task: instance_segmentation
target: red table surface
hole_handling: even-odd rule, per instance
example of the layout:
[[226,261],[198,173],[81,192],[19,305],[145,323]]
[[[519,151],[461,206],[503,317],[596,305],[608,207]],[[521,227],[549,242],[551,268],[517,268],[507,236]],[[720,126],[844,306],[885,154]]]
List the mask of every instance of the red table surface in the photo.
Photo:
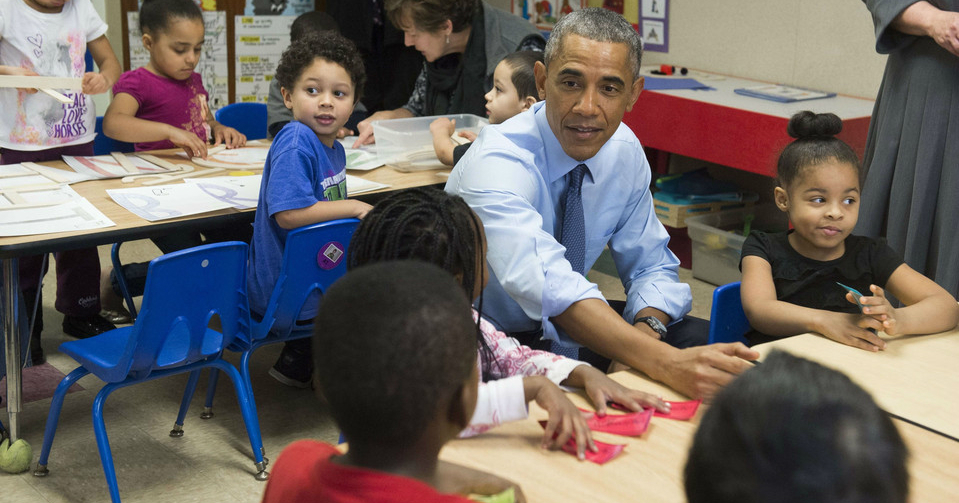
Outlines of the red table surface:
[[[780,152],[791,140],[786,131],[788,119],[742,109],[701,102],[654,91],[644,91],[631,111],[625,114],[623,122],[632,129],[644,147],[660,150],[768,176],[775,176],[776,162]],[[837,136],[850,145],[861,160],[864,152],[870,117],[844,119],[843,131]]]

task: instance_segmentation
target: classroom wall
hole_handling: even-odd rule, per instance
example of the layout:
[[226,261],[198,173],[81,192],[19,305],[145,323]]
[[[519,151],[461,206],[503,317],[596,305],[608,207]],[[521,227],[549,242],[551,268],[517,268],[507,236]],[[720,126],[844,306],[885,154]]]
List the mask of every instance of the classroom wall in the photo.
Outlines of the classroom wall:
[[[766,81],[807,87],[874,99],[881,81],[885,58],[875,53],[873,29],[870,15],[862,2],[857,0],[670,0],[669,53],[648,52],[644,62],[650,64],[669,64]],[[633,23],[638,21],[639,0],[625,0],[624,16]],[[511,5],[510,0],[485,0],[492,5],[509,10]],[[590,6],[602,6],[602,0],[589,0]]]
[[[122,54],[122,33],[121,16],[118,0],[91,0],[94,7],[97,12],[108,25],[108,31],[106,35],[118,59],[122,63],[123,59]],[[93,97],[96,109],[97,115],[102,116],[105,112],[110,102],[112,94],[108,92]],[[108,10],[106,6],[109,1],[113,8]]]

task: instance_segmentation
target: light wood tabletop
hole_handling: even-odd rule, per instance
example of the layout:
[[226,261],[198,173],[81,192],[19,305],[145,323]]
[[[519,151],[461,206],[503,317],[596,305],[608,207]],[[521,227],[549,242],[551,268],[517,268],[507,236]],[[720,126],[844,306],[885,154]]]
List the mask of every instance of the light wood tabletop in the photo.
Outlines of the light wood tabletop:
[[[626,445],[624,452],[603,466],[580,460],[562,451],[548,451],[540,448],[544,431],[537,421],[548,415],[534,403],[530,406],[530,417],[526,420],[505,424],[474,438],[456,440],[446,445],[439,455],[442,459],[492,473],[518,483],[529,502],[624,502],[631,501],[675,503],[685,501],[682,483],[682,470],[702,408],[691,421],[682,421],[653,417],[648,430],[640,437],[626,437],[594,432],[594,439],[605,442]],[[633,388],[656,394],[670,400],[689,400],[683,396],[660,384],[628,371],[610,374],[615,380]],[[585,409],[593,409],[582,395],[572,393],[573,402]]]
[[[586,461],[579,461],[573,456],[560,451],[546,451],[540,447],[543,431],[537,421],[546,418],[546,412],[532,403],[529,419],[502,425],[477,437],[452,441],[440,452],[441,459],[488,472],[511,480],[519,484],[529,502],[588,502],[592,503],[637,501],[648,502],[681,503],[686,501],[683,486],[683,469],[695,431],[707,407],[703,405],[691,420],[683,422],[654,416],[648,430],[639,438],[594,433],[596,440],[627,445],[620,456],[602,466]],[[959,490],[959,443],[911,424],[893,419],[911,452],[909,462],[911,502],[953,502]],[[612,373],[612,378],[625,385],[659,395],[670,400],[683,400],[687,398],[658,383],[631,371]],[[592,409],[582,394],[571,394],[571,398],[580,407]]]
[[804,334],[754,346],[764,359],[772,350],[778,349],[813,360],[844,373],[870,393],[881,407],[892,414],[955,438],[959,438],[959,353],[959,330],[937,334],[909,336],[880,336],[888,343],[885,350],[874,353],[844,345],[816,334]]
[[[143,180],[125,184],[119,179],[81,181],[70,186],[117,225],[107,228],[24,236],[0,237],[0,298],[7,299],[0,308],[0,320],[4,320],[3,329],[3,342],[6,349],[6,368],[10,370],[6,384],[8,400],[7,409],[9,435],[14,440],[19,438],[19,414],[22,408],[21,378],[22,374],[19,341],[12,335],[18,333],[17,300],[17,258],[28,255],[82,248],[167,234],[207,228],[249,223],[253,221],[254,209],[240,210],[232,208],[154,222],[148,221],[128,211],[112,200],[105,190],[143,186]],[[384,166],[370,171],[348,173],[364,179],[389,185],[389,187],[361,194],[356,198],[372,202],[387,193],[414,187],[444,184],[449,174],[449,168],[408,172],[400,171],[390,166]],[[175,164],[192,164],[198,171],[203,169],[178,154],[179,149],[148,152]],[[65,170],[71,170],[63,160],[37,163]],[[219,176],[226,175],[230,171],[220,171],[212,174]],[[184,183],[182,178],[169,183]]]

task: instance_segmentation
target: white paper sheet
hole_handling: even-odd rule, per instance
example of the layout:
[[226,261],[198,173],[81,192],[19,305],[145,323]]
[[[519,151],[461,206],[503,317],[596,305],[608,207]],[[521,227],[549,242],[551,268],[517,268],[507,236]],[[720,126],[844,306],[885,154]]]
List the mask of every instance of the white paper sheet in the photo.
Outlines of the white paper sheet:
[[230,208],[230,204],[210,196],[196,184],[188,183],[107,190],[107,194],[116,202],[129,211],[149,221],[156,221]]
[[197,184],[207,195],[239,209],[255,208],[257,206],[262,175],[254,175],[250,176],[228,177],[188,178],[184,182]]
[[[119,178],[130,175],[111,155],[91,156],[69,156],[63,155],[63,160],[76,172],[87,176],[91,179]],[[127,157],[140,173],[162,173],[170,171],[151,163],[135,155],[127,155]]]
[[348,195],[352,196],[363,193],[390,187],[390,185],[366,180],[361,178],[349,175],[346,175],[347,191]]
[[5,198],[0,197],[0,235],[5,237],[42,234],[111,227],[115,224],[87,200],[78,194],[68,186],[62,186],[56,189],[19,193],[27,204],[39,204],[52,203],[51,206],[32,207],[19,209],[14,206]]

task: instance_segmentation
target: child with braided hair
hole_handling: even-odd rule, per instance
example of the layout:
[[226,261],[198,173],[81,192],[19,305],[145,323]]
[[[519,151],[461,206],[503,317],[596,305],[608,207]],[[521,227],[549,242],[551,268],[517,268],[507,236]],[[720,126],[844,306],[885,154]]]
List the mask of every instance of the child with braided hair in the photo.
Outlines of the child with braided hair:
[[532,350],[500,331],[482,317],[482,291],[488,279],[485,235],[480,221],[462,198],[435,189],[419,188],[396,193],[380,202],[368,213],[355,232],[348,250],[348,268],[355,268],[368,263],[402,259],[413,259],[432,263],[452,273],[459,281],[470,301],[476,298],[474,314],[477,323],[478,359],[482,380],[477,407],[469,426],[461,435],[466,436],[477,434],[500,423],[526,418],[528,401],[534,400],[550,414],[543,440],[543,448],[559,448],[575,435],[579,458],[584,458],[585,449],[596,450],[583,415],[568,399],[558,385],[584,388],[600,416],[606,413],[607,402],[615,402],[635,412],[649,406],[665,412],[669,406],[653,395],[625,388],[588,364],[543,351]]

